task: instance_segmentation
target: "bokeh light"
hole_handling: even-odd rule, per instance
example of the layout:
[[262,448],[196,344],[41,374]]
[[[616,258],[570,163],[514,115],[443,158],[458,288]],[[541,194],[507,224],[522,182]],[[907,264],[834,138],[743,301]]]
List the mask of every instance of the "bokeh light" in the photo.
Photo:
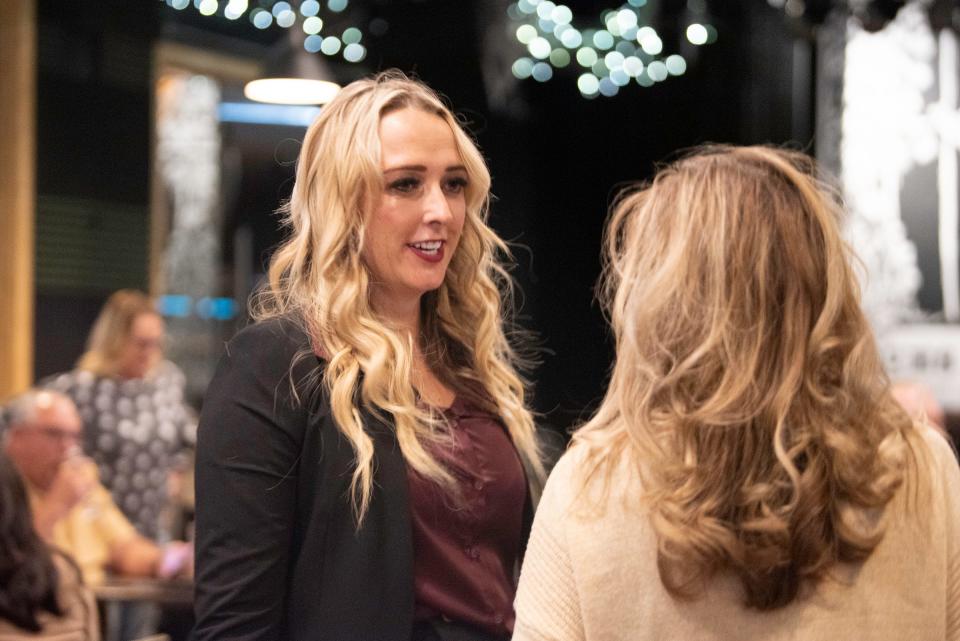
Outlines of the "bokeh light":
[[608,97],[614,97],[619,91],[619,87],[609,78],[601,78],[599,84],[599,91],[601,95]]
[[516,60],[511,67],[512,72],[515,77],[522,80],[530,77],[532,73],[534,62],[531,58],[523,57]]
[[305,38],[304,43],[304,49],[311,53],[316,53],[320,51],[323,41],[323,37],[318,35],[309,35]]
[[693,23],[686,28],[686,36],[688,41],[695,45],[702,45],[706,43],[708,38],[708,34],[706,28],[702,25],[698,23]]
[[553,75],[553,67],[549,64],[545,62],[539,62],[534,65],[531,76],[539,82],[545,82],[551,79]]
[[565,49],[561,48],[556,48],[550,53],[549,60],[552,65],[557,68],[563,68],[569,65],[571,60],[569,52]]
[[598,94],[599,88],[599,79],[594,75],[590,73],[586,73],[581,75],[580,75],[577,81],[578,88],[582,94],[590,96]]
[[325,55],[331,56],[336,54],[340,51],[341,43],[337,37],[333,36],[328,36],[322,41],[321,50]]
[[517,40],[521,43],[527,45],[538,35],[537,29],[533,26],[528,24],[524,24],[517,28],[516,33]]
[[305,33],[313,35],[318,33],[322,30],[323,22],[319,17],[313,16],[305,19],[303,23],[303,29]]
[[668,56],[664,62],[667,70],[671,75],[678,76],[684,74],[687,68],[687,64],[684,58],[677,54]]
[[608,50],[614,46],[614,39],[612,34],[605,30],[600,30],[595,33],[593,37],[593,43],[596,48],[603,50]]
[[650,63],[647,67],[646,73],[650,76],[650,78],[658,82],[665,80],[668,76],[668,71],[666,66],[663,62],[658,60]]
[[542,37],[535,37],[528,45],[528,52],[534,57],[540,59],[545,59],[550,55],[552,48],[548,40]]
[[351,43],[344,46],[343,56],[346,61],[354,63],[362,61],[366,55],[366,49],[360,43]]
[[598,56],[595,50],[590,47],[583,47],[577,51],[576,58],[580,65],[586,67],[591,67],[598,61]]
[[580,47],[583,42],[583,38],[580,32],[572,28],[564,31],[560,39],[562,45],[570,49],[574,49]]

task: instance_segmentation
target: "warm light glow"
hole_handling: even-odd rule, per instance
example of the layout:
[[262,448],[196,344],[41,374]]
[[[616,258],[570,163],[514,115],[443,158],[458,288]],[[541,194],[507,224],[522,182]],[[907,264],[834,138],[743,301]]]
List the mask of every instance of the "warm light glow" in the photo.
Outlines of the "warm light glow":
[[244,94],[247,99],[259,102],[278,104],[311,105],[320,105],[328,103],[336,94],[340,90],[340,86],[333,82],[295,78],[267,78],[248,82],[244,88]]

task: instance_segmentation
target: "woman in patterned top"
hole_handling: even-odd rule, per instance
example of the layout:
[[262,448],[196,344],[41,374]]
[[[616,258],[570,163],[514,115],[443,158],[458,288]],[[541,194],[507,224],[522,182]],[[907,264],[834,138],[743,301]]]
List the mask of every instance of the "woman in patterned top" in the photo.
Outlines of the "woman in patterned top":
[[168,476],[182,465],[182,459],[194,441],[195,421],[192,411],[183,401],[185,379],[181,371],[163,357],[164,323],[148,297],[136,290],[120,290],[111,295],[94,324],[88,340],[87,350],[79,360],[75,370],[48,379],[44,384],[73,398],[84,421],[84,449],[97,463],[102,483],[110,490],[115,502],[143,535],[156,540],[160,535],[160,515],[166,503]]

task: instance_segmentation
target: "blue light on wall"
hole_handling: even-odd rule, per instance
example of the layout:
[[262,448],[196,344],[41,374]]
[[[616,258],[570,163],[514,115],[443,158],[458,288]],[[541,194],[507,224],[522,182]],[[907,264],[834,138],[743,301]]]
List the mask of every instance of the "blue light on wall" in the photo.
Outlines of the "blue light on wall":
[[187,318],[194,314],[203,319],[211,319],[223,321],[232,320],[238,313],[238,302],[231,298],[221,297],[205,297],[195,301],[188,295],[161,295],[157,300],[157,309],[162,316],[173,318]]

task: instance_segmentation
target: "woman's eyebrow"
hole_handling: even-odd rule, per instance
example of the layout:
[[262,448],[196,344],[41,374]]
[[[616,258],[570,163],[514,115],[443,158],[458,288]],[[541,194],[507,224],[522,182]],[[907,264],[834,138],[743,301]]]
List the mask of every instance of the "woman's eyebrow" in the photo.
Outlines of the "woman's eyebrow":
[[[391,167],[384,169],[384,173],[387,173],[399,171],[412,171],[423,172],[427,171],[427,167],[423,165],[400,165],[402,166]],[[463,165],[453,165],[445,168],[444,172],[466,171],[466,167]]]

